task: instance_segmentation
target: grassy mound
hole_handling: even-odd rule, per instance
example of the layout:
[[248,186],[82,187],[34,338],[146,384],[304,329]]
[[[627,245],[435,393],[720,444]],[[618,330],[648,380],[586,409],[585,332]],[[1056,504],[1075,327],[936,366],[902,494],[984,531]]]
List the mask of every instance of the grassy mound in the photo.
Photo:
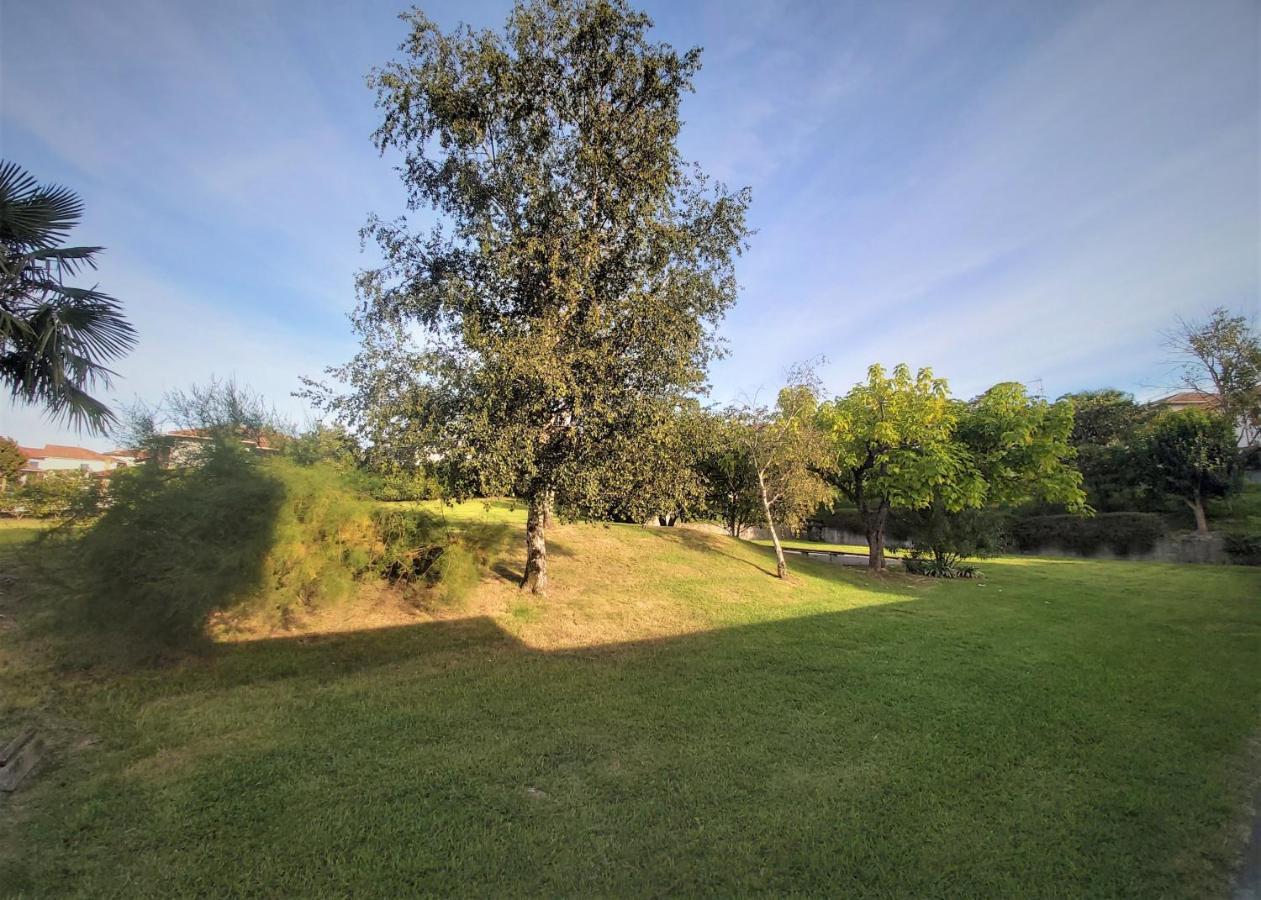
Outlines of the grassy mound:
[[567,524],[550,533],[554,590],[545,600],[521,595],[512,584],[523,563],[518,510],[500,503],[421,508],[454,529],[511,528],[511,539],[461,610],[420,614],[406,625],[218,645],[212,657],[153,672],[76,674],[40,668],[15,594],[0,602],[19,627],[0,634],[0,721],[41,723],[55,749],[56,768],[14,797],[13,815],[0,820],[0,883],[17,895],[449,895],[840,894],[891,896],[1223,896],[1239,846],[1248,772],[1246,751],[1261,700],[1261,576],[1249,569],[1086,560],[992,559],[983,583],[881,576],[794,558],[792,581],[777,581],[768,549],[682,529]]

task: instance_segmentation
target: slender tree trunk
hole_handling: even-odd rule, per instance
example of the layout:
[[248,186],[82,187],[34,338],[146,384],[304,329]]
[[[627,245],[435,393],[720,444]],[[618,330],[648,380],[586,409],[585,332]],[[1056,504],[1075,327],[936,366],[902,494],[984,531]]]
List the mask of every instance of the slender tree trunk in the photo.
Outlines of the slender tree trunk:
[[882,502],[874,513],[868,513],[865,517],[867,527],[866,535],[869,546],[869,558],[868,567],[870,571],[879,571],[886,567],[884,555],[885,537],[885,531],[888,513],[888,505]]
[[547,555],[545,537],[549,491],[536,491],[529,500],[526,529],[526,543],[527,559],[521,589],[528,589],[535,594],[545,594],[548,585],[547,570]]
[[777,577],[783,579],[787,577],[788,571],[783,551],[774,524],[766,487],[760,470],[758,476],[759,489],[764,511],[767,527],[770,533],[775,552],[777,565]]
[[1195,518],[1197,532],[1203,534],[1209,533],[1209,528],[1203,502],[1198,494],[1193,497],[1195,498],[1186,501],[1188,505],[1193,511]]

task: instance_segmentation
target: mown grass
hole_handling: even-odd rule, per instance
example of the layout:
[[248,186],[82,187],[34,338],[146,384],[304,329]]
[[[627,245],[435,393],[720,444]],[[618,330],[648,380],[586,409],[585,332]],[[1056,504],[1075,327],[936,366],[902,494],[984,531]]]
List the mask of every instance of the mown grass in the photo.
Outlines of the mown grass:
[[[795,549],[819,551],[828,551],[865,556],[869,553],[869,549],[866,545],[854,544],[837,544],[825,542],[789,539],[779,541],[785,549]],[[899,548],[886,546],[884,554],[888,557],[897,557],[904,552]],[[765,540],[758,539],[752,542],[765,547],[771,547],[772,543],[769,539]]]
[[[1236,853],[1261,689],[1261,576],[1255,570],[1080,560],[991,560],[983,584],[882,576],[791,558],[792,582],[775,580],[769,550],[686,530],[570,524],[552,531],[553,595],[542,601],[518,594],[508,580],[521,569],[520,548],[504,555],[461,616],[332,636],[301,636],[220,646],[208,657],[153,671],[77,671],[49,660],[19,626],[0,633],[0,734],[37,721],[54,747],[51,765],[0,814],[0,893],[8,896],[635,895],[748,893],[907,896],[1197,896],[1223,894]],[[447,511],[454,521],[520,521],[507,503]],[[6,593],[1,611],[21,623],[21,591]]]

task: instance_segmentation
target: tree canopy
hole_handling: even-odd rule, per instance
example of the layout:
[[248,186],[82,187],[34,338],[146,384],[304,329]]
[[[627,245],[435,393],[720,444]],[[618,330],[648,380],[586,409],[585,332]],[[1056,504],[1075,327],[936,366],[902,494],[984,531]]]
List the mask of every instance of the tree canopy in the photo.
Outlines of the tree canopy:
[[1195,409],[1163,413],[1153,421],[1145,437],[1147,464],[1146,473],[1154,488],[1182,499],[1193,512],[1198,532],[1208,533],[1206,503],[1210,498],[1225,496],[1234,488],[1239,459],[1233,425],[1225,416]]
[[977,477],[968,477],[966,457],[951,439],[959,411],[949,396],[947,383],[925,367],[913,375],[908,365],[900,364],[889,375],[880,364],[869,367],[867,382],[855,385],[847,394],[821,406],[818,420],[830,438],[832,459],[829,474],[836,488],[858,508],[869,542],[869,568],[883,569],[885,529],[891,509],[918,509],[927,507],[937,496],[951,508],[977,504],[984,487]]
[[1182,373],[1183,381],[1189,388],[1216,394],[1220,399],[1222,410],[1241,431],[1245,444],[1255,443],[1261,436],[1261,336],[1245,316],[1232,316],[1226,308],[1218,307],[1202,322],[1179,321],[1177,328],[1168,337],[1170,346],[1184,361]]
[[[350,369],[364,391],[382,387],[372,371],[378,360],[407,360],[407,423],[400,431],[413,452],[440,456],[450,483],[462,491],[523,496],[531,509],[524,585],[541,592],[546,583],[545,508],[551,503],[579,513],[604,507],[625,463],[650,451],[667,415],[703,384],[707,365],[718,351],[714,328],[737,295],[733,258],[745,247],[748,191],[729,191],[682,162],[678,151],[679,103],[700,67],[700,50],[679,51],[648,39],[651,20],[619,0],[543,0],[515,5],[502,32],[460,27],[446,34],[417,10],[403,16],[411,28],[400,58],[371,74],[383,120],[374,137],[379,150],[399,152],[409,211],[436,209],[440,221],[433,227],[373,218],[364,231],[382,250],[384,265],[361,274],[356,324],[368,354]],[[377,397],[360,395],[340,407],[370,421]]]

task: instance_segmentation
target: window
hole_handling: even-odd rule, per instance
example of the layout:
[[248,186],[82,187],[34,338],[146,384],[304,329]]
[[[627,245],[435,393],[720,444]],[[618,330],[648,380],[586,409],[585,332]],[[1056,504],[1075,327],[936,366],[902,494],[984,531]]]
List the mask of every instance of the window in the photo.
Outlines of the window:
[[31,469],[39,469],[39,461],[35,459],[28,460],[28,464]]
[[79,470],[83,472],[90,471],[90,465],[87,463],[81,463],[79,466]]

